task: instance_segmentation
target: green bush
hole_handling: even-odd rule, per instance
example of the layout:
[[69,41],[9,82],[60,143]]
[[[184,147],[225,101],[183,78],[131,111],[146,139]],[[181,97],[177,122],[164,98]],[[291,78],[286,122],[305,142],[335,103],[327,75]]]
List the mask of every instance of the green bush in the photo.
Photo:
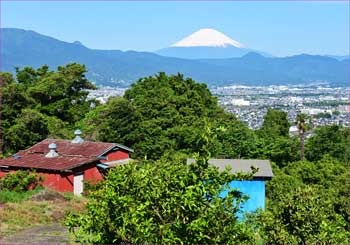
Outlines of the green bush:
[[308,186],[299,187],[289,192],[284,193],[284,197],[274,208],[258,215],[257,226],[260,227],[260,235],[267,244],[341,244],[339,243],[349,244],[350,234],[346,227],[347,225],[344,217],[334,212],[333,207],[332,200],[326,198],[320,187],[307,185]]
[[0,190],[3,191],[7,191],[5,190],[11,191],[22,192],[32,190],[41,185],[42,181],[43,181],[43,177],[34,172],[20,170],[13,173],[8,173],[5,177],[0,179]]

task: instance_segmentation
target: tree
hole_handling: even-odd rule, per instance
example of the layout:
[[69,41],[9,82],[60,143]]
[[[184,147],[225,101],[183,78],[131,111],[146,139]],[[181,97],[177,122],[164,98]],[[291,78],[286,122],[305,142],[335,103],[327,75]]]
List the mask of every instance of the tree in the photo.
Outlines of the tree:
[[3,85],[1,89],[2,100],[1,113],[2,116],[1,121],[2,139],[3,141],[1,147],[5,155],[14,151],[9,145],[12,144],[12,139],[8,136],[8,132],[9,128],[15,124],[15,120],[18,118],[21,113],[21,110],[32,105],[33,105],[33,100],[30,99],[26,92],[26,88],[21,84],[17,83],[16,81],[10,73],[1,73],[1,77]]
[[260,233],[267,244],[283,244],[288,243],[292,244],[331,243],[348,243],[350,240],[350,232],[347,230],[346,223],[343,217],[333,212],[332,211],[332,202],[320,193],[317,187],[309,186],[295,188],[290,192],[285,192],[284,196],[275,211],[268,211],[260,215],[259,220],[262,229]]
[[261,235],[266,243],[348,243],[350,237],[349,228],[349,202],[350,198],[349,194],[350,183],[347,179],[350,172],[349,167],[338,161],[326,156],[322,159],[315,162],[303,161],[293,162],[281,169],[274,168],[274,178],[267,183],[267,211],[259,215],[257,220]]
[[210,154],[211,145],[215,142],[215,137],[212,136],[210,127],[206,127],[200,141],[204,144],[199,154],[195,164],[188,165],[179,159],[135,162],[116,167],[109,172],[101,189],[94,192],[90,195],[86,214],[70,214],[66,222],[71,231],[75,233],[78,242],[89,243],[206,243],[253,243],[253,231],[243,223],[238,221],[237,214],[241,204],[246,198],[239,191],[231,189],[226,197],[218,196],[227,186],[232,179],[245,179],[252,175],[231,175],[228,169],[220,173],[216,167],[208,165],[207,161]]
[[296,155],[297,149],[295,139],[289,137],[289,132],[290,124],[287,117],[287,113],[282,111],[277,110],[269,109],[265,115],[263,124],[261,128],[255,132],[259,136],[256,141],[257,148],[256,153],[254,157],[262,158],[266,158],[276,163],[279,167],[283,167],[288,163],[297,160]]
[[[35,71],[34,76],[34,82],[32,82],[28,88],[29,95],[34,99],[36,104],[41,106],[36,108],[46,115],[54,116],[62,120],[70,123],[74,123],[78,121],[89,111],[91,101],[86,100],[88,93],[85,89],[91,89],[96,88],[86,78],[84,74],[86,70],[85,66],[74,63],[63,66],[59,66],[56,72],[50,71],[49,72],[45,66]],[[22,71],[17,71],[21,75]]]
[[16,118],[11,126],[6,130],[6,134],[4,139],[6,143],[6,147],[7,151],[14,152],[18,149],[24,149],[29,146],[31,146],[42,140],[46,138],[50,135],[51,137],[66,138],[67,134],[66,130],[67,124],[58,119],[54,117],[50,117],[35,110],[31,109],[23,109],[20,115]]
[[[138,150],[133,157],[140,158],[155,159],[159,159],[163,154],[179,152],[192,153],[198,150],[197,135],[201,135],[201,129],[204,125],[204,121],[213,122],[227,115],[218,105],[217,100],[210,92],[205,84],[195,83],[191,78],[184,78],[182,74],[168,76],[164,73],[159,73],[158,75],[139,79],[125,94],[123,98],[109,100],[107,104],[96,109],[97,113],[93,112],[87,115],[81,124],[83,128],[89,128],[89,137],[94,137],[99,140],[122,143]],[[90,122],[94,122],[95,128],[89,125]]]
[[2,91],[2,115],[4,120],[3,125],[4,128],[8,127],[18,116],[22,109],[35,106],[35,102],[33,98],[30,98],[27,92],[27,87],[22,83],[17,82],[10,73],[1,73],[3,84]]
[[268,109],[268,110],[264,118],[264,121],[259,133],[266,137],[273,138],[280,137],[280,136],[284,137],[288,137],[289,135],[289,130],[290,124],[287,117],[287,113],[282,111],[272,109]]
[[299,143],[296,138],[282,137],[278,137],[273,140],[271,138],[265,139],[267,138],[258,138],[256,142],[256,147],[257,149],[254,158],[258,158],[269,159],[277,164],[277,166],[282,168],[291,162],[298,160],[299,158],[298,151],[299,153]]
[[132,133],[137,127],[137,122],[140,120],[134,107],[129,101],[122,97],[113,97],[115,98],[110,98],[106,104],[100,105],[86,114],[84,118],[78,124],[77,122],[78,127],[82,129],[84,133],[89,140],[98,140],[103,141],[118,142],[130,146],[134,144]]
[[308,117],[307,116],[306,114],[298,114],[296,118],[296,124],[298,129],[300,141],[300,152],[301,160],[304,160],[305,145],[304,143],[305,137],[305,133],[309,130],[309,126],[307,122]]
[[324,155],[329,155],[345,163],[349,163],[350,157],[350,129],[337,125],[329,125],[320,127],[314,130],[314,135],[307,140],[306,147],[306,158],[309,160],[314,161],[322,159]]
[[256,157],[257,151],[257,137],[253,130],[250,129],[245,125],[241,122],[233,115],[228,114],[217,119],[214,123],[217,127],[223,127],[225,130],[218,132],[218,144],[216,152],[217,152],[216,157],[223,158],[231,158],[235,159],[238,158],[252,158]]
[[1,89],[2,105],[1,111],[2,117],[0,126],[3,134],[4,144],[0,145],[7,155],[27,147],[49,136],[54,137],[66,137],[73,128],[76,122],[80,121],[86,113],[91,110],[90,105],[97,102],[87,100],[88,93],[85,89],[90,89],[95,87],[85,77],[84,73],[86,72],[85,66],[73,63],[65,66],[59,67],[57,71],[50,71],[48,66],[43,66],[37,69],[26,67],[22,69],[16,68],[16,80],[10,73],[0,73],[3,84]]

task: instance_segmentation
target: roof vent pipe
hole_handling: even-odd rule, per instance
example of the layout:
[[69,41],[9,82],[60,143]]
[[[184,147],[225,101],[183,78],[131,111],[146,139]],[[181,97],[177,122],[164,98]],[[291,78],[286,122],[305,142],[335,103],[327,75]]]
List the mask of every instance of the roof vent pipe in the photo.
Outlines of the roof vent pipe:
[[82,130],[77,129],[79,130],[76,130],[74,131],[75,137],[71,142],[71,143],[76,144],[83,143],[84,141],[81,137],[82,132],[80,131]]
[[50,150],[45,156],[45,157],[50,158],[58,157],[59,156],[57,152],[56,153],[57,145],[54,143],[50,143],[52,144],[48,144],[50,145],[48,146]]

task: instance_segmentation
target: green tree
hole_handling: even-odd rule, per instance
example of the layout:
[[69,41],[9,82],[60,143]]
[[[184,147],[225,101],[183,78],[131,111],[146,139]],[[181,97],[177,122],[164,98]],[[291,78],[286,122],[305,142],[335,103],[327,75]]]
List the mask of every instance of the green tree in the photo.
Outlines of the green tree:
[[27,89],[24,85],[17,82],[10,73],[0,73],[1,79],[3,83],[3,87],[1,88],[2,100],[2,119],[3,119],[2,123],[4,128],[7,128],[18,116],[22,109],[29,107],[34,105],[34,99],[30,98],[26,90]]
[[87,100],[88,93],[86,89],[95,88],[85,77],[86,70],[84,66],[75,63],[60,67],[59,66],[57,71],[50,71],[47,65],[36,69],[26,67],[22,69],[16,68],[16,80],[10,73],[0,73],[3,84],[0,92],[2,96],[1,127],[4,141],[1,147],[5,151],[6,155],[27,147],[47,137],[66,137],[73,128],[76,122],[80,121],[86,113],[91,110],[90,105],[97,102]]
[[[36,70],[34,74],[36,75],[35,80],[28,88],[29,95],[34,99],[37,106],[36,107],[39,111],[47,115],[54,116],[62,120],[70,123],[74,123],[81,119],[89,110],[90,104],[91,102],[87,100],[88,93],[85,89],[91,89],[95,88],[85,77],[86,68],[82,65],[73,63],[65,66],[59,66],[56,72],[50,71],[49,72],[45,66]],[[20,73],[23,71],[17,71]]]
[[347,230],[346,223],[343,217],[333,212],[332,202],[320,193],[317,187],[309,186],[299,187],[290,192],[285,192],[283,197],[274,212],[268,211],[260,216],[260,223],[262,227],[262,236],[266,243],[282,244],[289,243],[295,244],[328,243],[348,243],[350,240],[350,232]]
[[268,110],[264,118],[264,120],[263,124],[261,128],[258,132],[265,137],[274,138],[282,136],[283,137],[287,137],[289,136],[289,132],[290,124],[287,117],[287,113],[282,111],[272,109],[268,109]]
[[214,123],[217,127],[222,127],[226,129],[218,133],[218,142],[217,157],[222,158],[252,158],[256,157],[258,149],[257,148],[257,137],[253,130],[250,129],[236,118],[234,115],[228,114],[217,119]]
[[121,97],[113,97],[115,98],[110,98],[106,104],[100,105],[86,114],[82,120],[76,124],[78,128],[81,128],[86,136],[87,139],[92,140],[96,140],[122,143],[126,145],[130,146],[134,144],[133,137],[131,134],[137,127],[136,123],[140,120],[137,115],[135,109],[132,104],[128,102],[125,98]]
[[298,151],[296,143],[297,143],[294,138],[290,138],[289,133],[290,124],[287,117],[287,113],[282,111],[277,110],[269,109],[264,117],[264,121],[262,126],[256,133],[258,137],[256,141],[257,148],[256,153],[253,157],[260,158],[266,158],[271,160],[276,163],[279,167],[283,167],[290,162],[297,160],[296,155],[297,151]]
[[306,145],[306,158],[313,161],[321,159],[325,155],[329,155],[345,163],[349,163],[350,157],[350,129],[337,125],[329,125],[320,127],[314,130],[314,135],[307,140]]
[[[217,99],[210,92],[205,84],[196,83],[190,78],[184,78],[181,74],[168,76],[162,72],[155,76],[143,78],[137,81],[125,94],[123,98],[110,99],[107,104],[99,107],[96,112],[91,112],[81,123],[82,128],[87,128],[89,133],[89,137],[93,137],[99,140],[122,143],[138,150],[133,157],[139,158],[158,159],[164,154],[171,152],[173,153],[178,152],[190,153],[198,151],[197,136],[201,134],[201,129],[204,125],[204,121],[213,122],[222,117],[226,117],[226,113],[218,106]],[[91,127],[90,122],[93,122],[94,127]]]
[[271,139],[261,138],[257,139],[256,143],[257,147],[257,151],[253,158],[259,158],[268,159],[276,163],[278,167],[284,167],[289,163],[298,160],[299,158],[298,154],[299,150],[299,143],[296,138],[278,137],[273,140]]
[[31,146],[42,140],[46,138],[50,135],[52,137],[63,138],[67,138],[67,132],[65,128],[67,124],[56,118],[47,116],[35,110],[31,109],[23,109],[20,115],[14,120],[13,125],[6,130],[6,134],[4,138],[5,142],[7,142],[6,149],[10,151],[17,149],[24,149],[29,146]]
[[274,178],[267,183],[267,211],[258,216],[258,226],[261,230],[260,233],[266,243],[348,243],[350,237],[349,228],[350,183],[348,179],[350,171],[349,167],[334,159],[326,156],[317,162],[301,161],[290,163],[282,169],[274,168]]

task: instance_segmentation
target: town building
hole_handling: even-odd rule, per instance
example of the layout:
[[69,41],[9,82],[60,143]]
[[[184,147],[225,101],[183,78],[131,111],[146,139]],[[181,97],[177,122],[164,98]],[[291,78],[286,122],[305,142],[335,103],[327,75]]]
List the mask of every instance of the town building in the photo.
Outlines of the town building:
[[108,168],[125,163],[130,160],[129,155],[133,150],[125,146],[116,143],[98,142],[84,141],[81,137],[81,131],[76,129],[75,133],[76,137],[72,140],[52,139],[46,139],[27,149],[19,152],[10,157],[4,159],[0,159],[0,178],[5,176],[7,173],[19,170],[33,170],[41,176],[44,177],[43,186],[62,192],[72,192],[76,195],[81,195],[84,190],[84,181],[95,183],[102,179]]

